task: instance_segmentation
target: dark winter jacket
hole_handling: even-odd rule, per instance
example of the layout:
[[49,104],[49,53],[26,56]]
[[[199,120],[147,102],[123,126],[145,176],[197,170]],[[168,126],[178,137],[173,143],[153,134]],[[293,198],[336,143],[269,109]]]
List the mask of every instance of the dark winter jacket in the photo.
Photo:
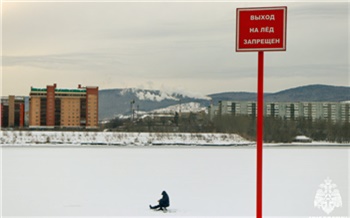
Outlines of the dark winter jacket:
[[167,193],[164,191],[162,193],[162,197],[159,201],[159,205],[163,207],[168,207],[170,204],[169,198]]

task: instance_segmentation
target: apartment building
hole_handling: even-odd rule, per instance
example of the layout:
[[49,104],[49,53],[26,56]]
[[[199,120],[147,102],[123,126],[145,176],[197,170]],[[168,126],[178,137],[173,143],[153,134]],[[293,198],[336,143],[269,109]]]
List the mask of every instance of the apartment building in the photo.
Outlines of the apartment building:
[[82,87],[80,84],[76,89],[66,88],[57,88],[56,84],[49,85],[45,88],[37,88],[31,87],[29,106],[29,127],[34,128],[52,128],[56,127],[67,128],[98,128],[98,87],[96,86]]
[[[264,107],[264,115],[267,116],[277,117],[281,117],[288,120],[293,120],[299,118],[303,118],[310,119],[314,121],[318,119],[325,119],[334,122],[350,122],[350,102],[265,102]],[[220,101],[217,106],[213,105],[209,106],[209,116],[211,120],[216,116],[221,114],[222,115],[226,114],[237,115],[244,115],[257,116],[257,105],[255,102],[235,101]]]
[[10,127],[11,128],[20,128],[24,127],[25,123],[25,103],[24,97],[20,96],[19,96],[10,95],[10,96],[1,98],[0,113],[1,114],[0,119],[1,127],[4,128]]

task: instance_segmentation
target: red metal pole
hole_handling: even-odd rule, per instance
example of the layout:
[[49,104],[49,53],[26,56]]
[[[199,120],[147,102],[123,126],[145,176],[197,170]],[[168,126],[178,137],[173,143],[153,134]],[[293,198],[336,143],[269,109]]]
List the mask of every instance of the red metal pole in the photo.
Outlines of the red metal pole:
[[263,101],[264,89],[263,87],[264,83],[264,52],[259,50],[258,55],[258,82],[257,105],[257,116],[256,131],[257,138],[256,136],[257,150],[257,206],[256,217],[258,218],[262,218],[262,195],[263,163],[263,117],[264,105]]

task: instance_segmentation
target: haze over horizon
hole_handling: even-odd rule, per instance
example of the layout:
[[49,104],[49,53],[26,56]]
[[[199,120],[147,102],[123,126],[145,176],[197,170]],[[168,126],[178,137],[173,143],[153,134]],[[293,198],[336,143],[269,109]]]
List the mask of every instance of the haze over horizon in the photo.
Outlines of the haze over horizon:
[[101,90],[115,88],[135,88],[164,90],[169,92],[190,93],[194,95],[208,95],[214,93],[237,91],[248,92],[256,92],[257,74],[257,52],[239,53],[235,52],[236,17],[236,7],[287,6],[287,52],[265,52],[265,92],[272,93],[295,87],[313,84],[320,84],[336,86],[349,86],[349,2],[345,1],[332,3],[322,2],[173,2],[61,2],[15,2],[7,1],[2,3],[2,66],[0,95],[28,95],[31,86],[40,87],[56,83],[59,88],[76,88],[79,83],[84,86],[97,85]]

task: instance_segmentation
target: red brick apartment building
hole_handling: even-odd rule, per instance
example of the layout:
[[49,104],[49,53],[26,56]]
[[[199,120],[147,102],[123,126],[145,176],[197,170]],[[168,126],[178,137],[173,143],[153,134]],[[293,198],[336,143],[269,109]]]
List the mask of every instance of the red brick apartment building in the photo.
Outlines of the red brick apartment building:
[[37,88],[31,87],[29,105],[29,128],[52,128],[56,127],[65,128],[98,128],[98,87],[94,86],[84,87],[80,85],[75,89],[57,88],[56,84],[49,85],[45,88]]
[[11,95],[10,96],[1,98],[0,111],[0,115],[1,113],[0,119],[1,127],[4,128],[20,128],[24,127],[25,121],[25,110],[24,97]]

